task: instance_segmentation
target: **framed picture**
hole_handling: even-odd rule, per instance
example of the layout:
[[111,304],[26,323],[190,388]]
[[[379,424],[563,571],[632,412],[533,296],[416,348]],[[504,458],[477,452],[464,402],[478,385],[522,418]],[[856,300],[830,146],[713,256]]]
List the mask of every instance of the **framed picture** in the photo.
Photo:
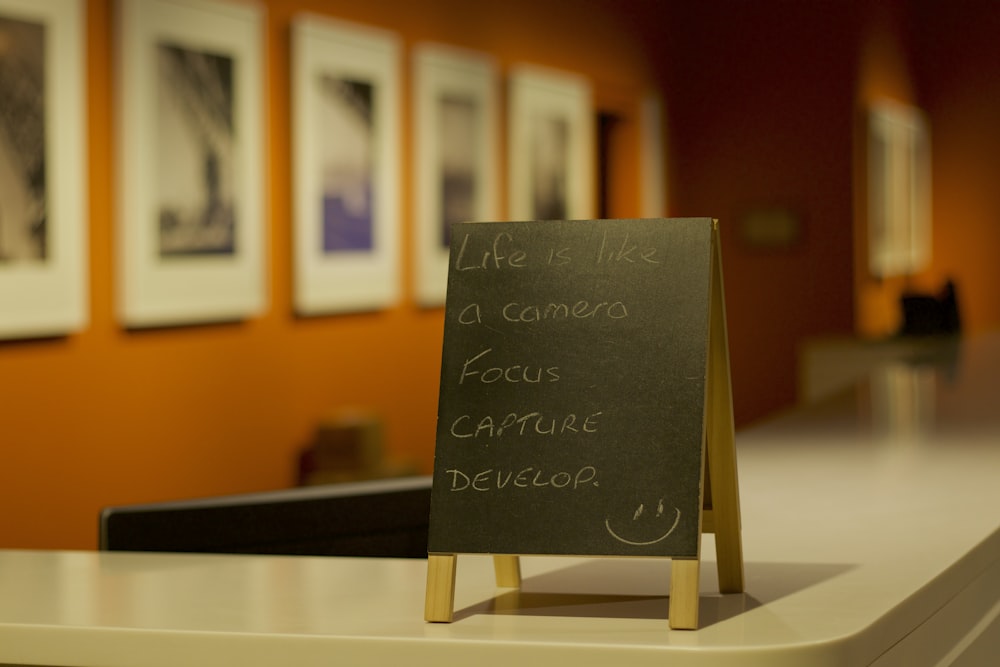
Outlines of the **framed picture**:
[[25,338],[61,335],[82,329],[88,321],[88,254],[85,139],[86,135],[84,16],[80,0],[0,0],[0,339]]
[[649,93],[641,98],[640,107],[639,134],[640,138],[639,154],[640,194],[640,216],[648,218],[666,217],[668,213],[666,166],[663,124],[663,101],[659,94]]
[[519,66],[511,72],[509,80],[509,149],[508,166],[509,206],[508,217],[515,220],[586,219],[594,217],[594,123],[590,87],[586,80],[577,75],[530,66]]
[[496,183],[497,137],[497,76],[494,61],[485,55],[432,44],[417,46],[413,62],[415,107],[414,111],[416,219],[415,296],[419,305],[431,307],[445,303],[451,224],[455,222],[488,221],[498,220]]
[[256,5],[194,0],[119,0],[120,113],[119,286],[121,319],[128,326],[158,326],[245,319],[261,312],[266,305],[265,235],[263,211],[263,122],[262,13]]
[[882,278],[916,273],[929,265],[931,257],[931,197],[930,142],[926,120],[918,109],[885,101],[870,108],[868,129],[868,219],[869,269],[872,275]]
[[379,309],[393,304],[399,297],[400,268],[399,181],[400,150],[399,71],[400,45],[397,37],[389,32],[303,13],[292,21],[292,46],[294,253],[294,303],[297,314],[310,315]]

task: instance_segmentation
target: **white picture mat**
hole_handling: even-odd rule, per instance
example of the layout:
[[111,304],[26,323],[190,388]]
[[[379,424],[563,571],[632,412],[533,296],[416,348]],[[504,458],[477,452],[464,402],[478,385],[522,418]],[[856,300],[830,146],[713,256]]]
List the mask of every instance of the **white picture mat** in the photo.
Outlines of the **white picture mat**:
[[[390,306],[398,300],[400,291],[399,156],[399,61],[401,50],[398,38],[390,32],[303,13],[292,20],[292,100],[294,236],[294,302],[296,313],[307,315],[369,310]],[[322,146],[319,135],[321,102],[318,81],[320,75],[371,83],[373,99],[372,142],[372,248],[368,250],[324,252],[321,244],[323,219]]]
[[869,269],[873,276],[884,277],[913,274],[927,267],[931,259],[931,184],[929,131],[923,115],[916,109],[899,104],[886,102],[873,106],[869,114],[868,173],[868,223]]
[[12,261],[0,263],[0,339],[60,335],[84,329],[88,321],[89,302],[87,210],[86,113],[85,84],[86,72],[83,3],[78,0],[0,0],[0,17],[44,25],[44,115],[46,199],[47,255],[43,261]]
[[536,147],[533,135],[538,118],[558,118],[567,124],[567,149],[565,159],[566,178],[565,189],[566,219],[588,219],[594,217],[594,124],[591,87],[585,78],[576,74],[526,65],[514,67],[509,75],[508,198],[508,220],[535,220],[533,163]]
[[[192,0],[119,0],[119,101],[121,132],[119,141],[118,292],[121,319],[127,326],[153,326],[243,319],[260,313],[267,306],[264,206],[263,84],[263,13],[256,5]],[[235,252],[230,255],[159,258],[158,196],[160,191],[156,144],[158,126],[157,47],[164,43],[192,50],[224,55],[233,59],[234,153],[232,158],[236,228]]]
[[472,217],[464,222],[499,220],[496,163],[498,154],[497,121],[497,68],[495,62],[487,55],[435,44],[420,44],[414,53],[413,72],[415,107],[414,118],[416,225],[415,296],[419,305],[429,307],[444,305],[446,295],[449,249],[442,239],[442,221],[444,201],[441,179],[445,147],[438,104],[443,96],[452,96],[475,101],[477,110],[468,140],[473,145],[476,186]]

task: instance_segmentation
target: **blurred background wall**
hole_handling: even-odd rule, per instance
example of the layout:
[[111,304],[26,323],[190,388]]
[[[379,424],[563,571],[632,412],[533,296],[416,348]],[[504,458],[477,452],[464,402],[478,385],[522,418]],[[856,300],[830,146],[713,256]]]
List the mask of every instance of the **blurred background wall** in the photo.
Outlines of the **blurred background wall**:
[[[288,487],[295,483],[298,456],[325,417],[343,406],[361,406],[383,416],[386,454],[432,470],[443,311],[416,306],[410,284],[413,214],[410,61],[403,62],[401,195],[404,299],[384,312],[300,319],[292,315],[289,24],[294,13],[306,10],[389,29],[402,36],[405,59],[416,42],[437,41],[493,54],[502,70],[523,61],[579,72],[593,85],[595,112],[616,116],[607,157],[607,217],[640,216],[639,121],[642,100],[655,93],[663,104],[667,215],[720,218],[737,425],[742,426],[796,402],[796,351],[805,339],[823,336],[887,337],[898,329],[898,296],[907,288],[934,290],[947,277],[957,280],[967,332],[983,331],[1000,324],[999,267],[993,256],[1000,250],[1000,128],[1000,74],[993,50],[1000,14],[988,0],[801,1],[772,0],[701,3],[646,0],[479,0],[266,1],[267,123],[267,199],[270,307],[261,317],[238,323],[127,332],[117,323],[114,308],[115,94],[114,2],[86,2],[89,173],[90,325],[81,333],[54,339],[0,342],[0,548],[94,548],[97,516],[101,506]],[[929,270],[905,279],[876,280],[866,272],[863,185],[864,107],[882,97],[921,107],[929,116],[933,157],[933,259]],[[761,245],[748,230],[761,215],[782,215],[794,232],[785,243]]]

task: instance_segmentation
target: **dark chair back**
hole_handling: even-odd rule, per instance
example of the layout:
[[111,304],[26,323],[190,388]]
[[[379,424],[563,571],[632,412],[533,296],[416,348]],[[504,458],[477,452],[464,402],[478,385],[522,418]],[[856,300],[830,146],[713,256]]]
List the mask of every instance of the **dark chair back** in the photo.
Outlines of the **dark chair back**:
[[261,493],[104,508],[100,514],[99,548],[103,550],[295,555],[318,555],[426,558],[430,505],[431,476],[333,484]]

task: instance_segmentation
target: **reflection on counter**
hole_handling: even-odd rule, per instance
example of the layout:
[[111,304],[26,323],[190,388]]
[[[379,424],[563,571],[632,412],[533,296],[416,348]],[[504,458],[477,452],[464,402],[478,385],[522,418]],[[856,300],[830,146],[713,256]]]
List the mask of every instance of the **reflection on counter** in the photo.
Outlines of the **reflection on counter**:
[[931,430],[935,420],[936,370],[932,367],[895,362],[874,369],[869,378],[872,427],[875,434],[894,439],[905,439],[918,436]]

